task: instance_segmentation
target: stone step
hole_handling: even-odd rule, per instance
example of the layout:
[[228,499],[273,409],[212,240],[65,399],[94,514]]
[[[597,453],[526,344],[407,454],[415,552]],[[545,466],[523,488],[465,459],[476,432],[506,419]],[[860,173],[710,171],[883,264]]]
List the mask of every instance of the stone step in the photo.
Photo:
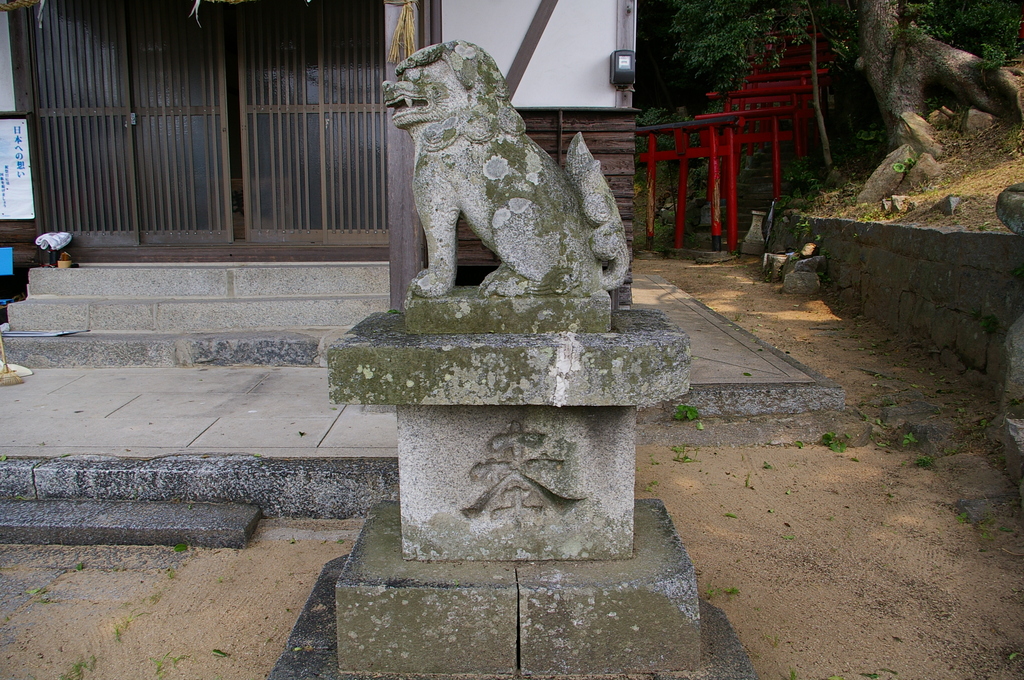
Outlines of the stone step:
[[92,500],[0,500],[0,543],[48,545],[185,545],[212,548],[244,548],[256,527],[261,515],[259,507],[245,504],[225,504]]
[[211,298],[131,298],[32,296],[28,299],[8,306],[8,319],[12,330],[49,330],[152,331],[170,333],[262,328],[266,329],[351,326],[373,312],[388,311],[389,300],[386,294],[368,295],[333,295],[299,297]]
[[76,297],[113,298],[186,298],[190,297],[233,298],[339,295],[389,295],[389,268],[388,263],[373,262],[369,263],[267,263],[113,264],[85,264],[75,269],[35,268],[29,271],[29,297],[42,295]]
[[133,501],[163,503],[243,504],[257,507],[263,517],[302,517],[326,519],[343,519],[364,516],[369,508],[380,501],[397,499],[398,475],[397,459],[392,457],[336,458],[298,458],[284,459],[243,455],[173,455],[153,459],[123,458],[89,455],[54,458],[8,458],[0,468],[0,498],[23,500]]
[[234,331],[203,334],[179,334],[94,332],[58,337],[4,337],[9,362],[35,368],[184,367],[207,365],[224,366],[326,366],[326,348],[330,341],[346,333],[348,326],[316,330]]

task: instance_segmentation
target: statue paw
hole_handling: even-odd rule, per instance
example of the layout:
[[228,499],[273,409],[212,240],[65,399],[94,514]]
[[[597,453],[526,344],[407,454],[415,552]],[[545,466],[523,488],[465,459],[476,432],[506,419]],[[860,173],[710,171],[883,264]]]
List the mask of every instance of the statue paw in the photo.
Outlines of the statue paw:
[[529,280],[506,267],[500,265],[497,270],[488,275],[480,285],[480,294],[484,297],[520,297],[529,293],[534,286]]
[[427,269],[422,271],[414,277],[410,284],[409,288],[414,296],[429,298],[441,297],[451,291],[454,284],[453,277],[447,276],[438,276],[436,272]]

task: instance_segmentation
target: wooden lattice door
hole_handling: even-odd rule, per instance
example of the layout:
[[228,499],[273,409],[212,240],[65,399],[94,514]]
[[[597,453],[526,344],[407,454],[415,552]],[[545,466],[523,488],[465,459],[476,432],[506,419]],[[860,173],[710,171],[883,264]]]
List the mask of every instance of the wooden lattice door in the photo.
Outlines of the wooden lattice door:
[[380,82],[384,79],[383,6],[379,0],[352,0],[329,2],[314,0],[308,5],[286,0],[265,0],[239,7],[239,49],[244,187],[249,240],[259,242],[289,242],[363,245],[387,243],[385,211],[386,180],[385,161],[386,110],[381,101]]

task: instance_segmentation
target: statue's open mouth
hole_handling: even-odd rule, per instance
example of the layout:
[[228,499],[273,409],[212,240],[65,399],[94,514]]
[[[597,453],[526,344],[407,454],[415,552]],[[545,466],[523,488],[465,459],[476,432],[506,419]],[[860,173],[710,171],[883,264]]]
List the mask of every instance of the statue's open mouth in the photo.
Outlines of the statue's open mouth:
[[386,107],[395,109],[396,113],[405,110],[428,106],[429,102],[424,99],[419,99],[406,95],[401,94],[385,102]]

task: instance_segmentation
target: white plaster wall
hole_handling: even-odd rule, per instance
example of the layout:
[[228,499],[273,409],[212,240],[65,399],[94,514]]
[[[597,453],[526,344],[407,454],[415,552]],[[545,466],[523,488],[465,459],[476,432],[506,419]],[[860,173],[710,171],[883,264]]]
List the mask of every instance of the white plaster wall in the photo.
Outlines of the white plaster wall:
[[[513,100],[515,106],[526,107],[615,107],[617,90],[609,84],[609,57],[616,48],[616,18],[617,0],[559,0]],[[443,40],[462,39],[478,44],[492,55],[503,72],[507,74],[541,0],[443,0]]]
[[10,41],[8,17],[6,12],[0,12],[0,111],[11,111],[16,110],[15,103],[13,77]]

